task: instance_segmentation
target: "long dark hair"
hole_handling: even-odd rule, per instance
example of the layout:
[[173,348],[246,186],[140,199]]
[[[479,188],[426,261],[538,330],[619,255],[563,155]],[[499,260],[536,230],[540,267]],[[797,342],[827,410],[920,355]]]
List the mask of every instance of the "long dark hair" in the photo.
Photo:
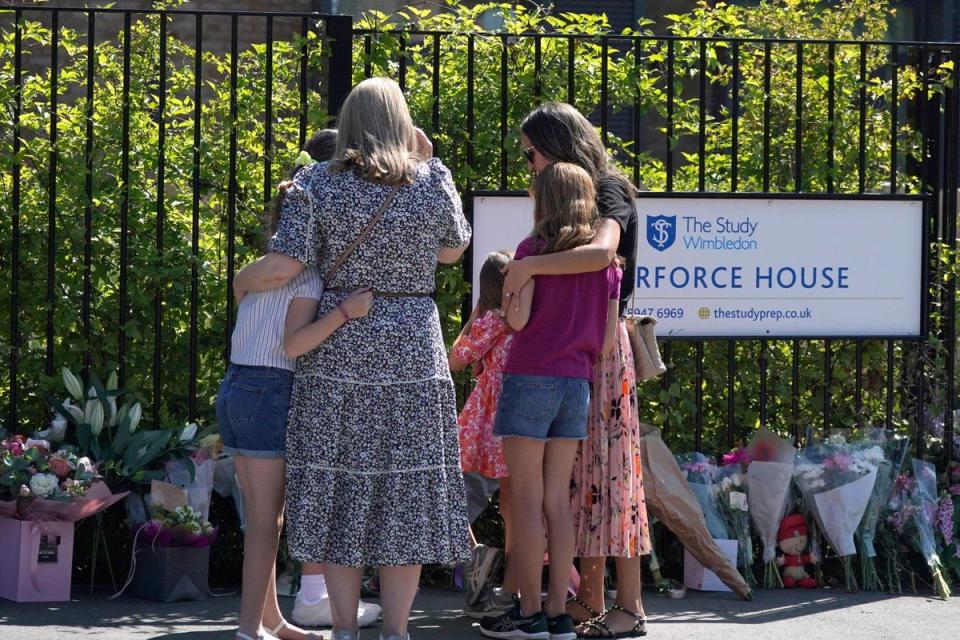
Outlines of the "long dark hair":
[[502,308],[502,289],[505,277],[502,270],[512,258],[512,253],[504,250],[492,251],[487,255],[481,268],[478,279],[479,285],[479,293],[477,306],[479,315]]
[[[313,134],[303,147],[303,151],[307,152],[314,161],[321,162],[330,160],[333,156],[336,147],[337,129],[322,129]],[[270,236],[276,232],[280,217],[282,205],[293,179],[303,167],[297,165],[291,169],[288,179],[280,183],[270,211],[267,228]]]
[[587,171],[596,187],[601,179],[611,177],[617,180],[632,197],[636,190],[626,177],[616,168],[599,135],[588,119],[570,104],[559,102],[546,102],[539,105],[526,116],[521,124],[521,130],[536,150],[555,162],[567,162],[575,164]]

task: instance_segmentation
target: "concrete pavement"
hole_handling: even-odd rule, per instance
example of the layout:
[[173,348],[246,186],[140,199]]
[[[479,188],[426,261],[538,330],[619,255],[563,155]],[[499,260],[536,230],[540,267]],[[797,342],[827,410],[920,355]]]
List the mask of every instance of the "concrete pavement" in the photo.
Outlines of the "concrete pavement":
[[[645,593],[650,638],[666,640],[752,640],[887,639],[908,640],[956,638],[960,624],[960,598],[944,602],[929,597],[909,595],[895,597],[871,593],[849,594],[836,590],[760,591],[752,602],[737,601],[731,595],[690,592],[684,600],[671,600],[649,591]],[[231,640],[240,599],[235,594],[212,598],[207,601],[165,604],[125,597],[113,602],[105,600],[105,593],[88,594],[85,589],[75,589],[72,602],[51,604],[19,604],[0,600],[0,640],[147,640],[163,638],[173,640]],[[410,631],[412,640],[480,639],[476,622],[461,615],[462,594],[424,588],[416,598]],[[376,628],[362,632],[361,640],[378,640]],[[288,611],[292,606],[292,599],[284,598],[281,605]]]

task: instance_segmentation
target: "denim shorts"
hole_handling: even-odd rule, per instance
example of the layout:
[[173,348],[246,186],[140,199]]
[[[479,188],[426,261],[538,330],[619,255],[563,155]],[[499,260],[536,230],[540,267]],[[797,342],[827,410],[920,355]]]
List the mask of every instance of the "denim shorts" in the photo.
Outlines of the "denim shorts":
[[220,434],[224,443],[224,449],[232,454],[260,458],[284,458],[286,428],[294,375],[293,371],[272,367],[250,366],[231,364],[218,392],[216,410]]
[[586,438],[588,410],[590,398],[590,385],[586,379],[545,376],[519,375],[504,373],[493,434],[503,437],[517,436],[543,440],[555,438],[582,439]]

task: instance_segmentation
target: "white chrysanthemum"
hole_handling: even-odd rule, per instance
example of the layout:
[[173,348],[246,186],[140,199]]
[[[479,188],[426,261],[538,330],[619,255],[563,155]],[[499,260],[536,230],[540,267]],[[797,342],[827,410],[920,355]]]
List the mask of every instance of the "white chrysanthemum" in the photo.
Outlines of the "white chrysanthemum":
[[32,494],[37,497],[45,498],[55,491],[58,486],[58,479],[56,475],[47,473],[38,473],[30,478],[29,484]]

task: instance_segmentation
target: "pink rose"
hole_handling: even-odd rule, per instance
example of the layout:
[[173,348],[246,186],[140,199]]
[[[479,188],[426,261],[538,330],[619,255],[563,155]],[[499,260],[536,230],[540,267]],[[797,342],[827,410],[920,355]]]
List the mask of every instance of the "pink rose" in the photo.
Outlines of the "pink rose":
[[48,463],[52,472],[60,478],[64,478],[71,474],[72,470],[67,460],[58,456],[52,456],[48,459]]

